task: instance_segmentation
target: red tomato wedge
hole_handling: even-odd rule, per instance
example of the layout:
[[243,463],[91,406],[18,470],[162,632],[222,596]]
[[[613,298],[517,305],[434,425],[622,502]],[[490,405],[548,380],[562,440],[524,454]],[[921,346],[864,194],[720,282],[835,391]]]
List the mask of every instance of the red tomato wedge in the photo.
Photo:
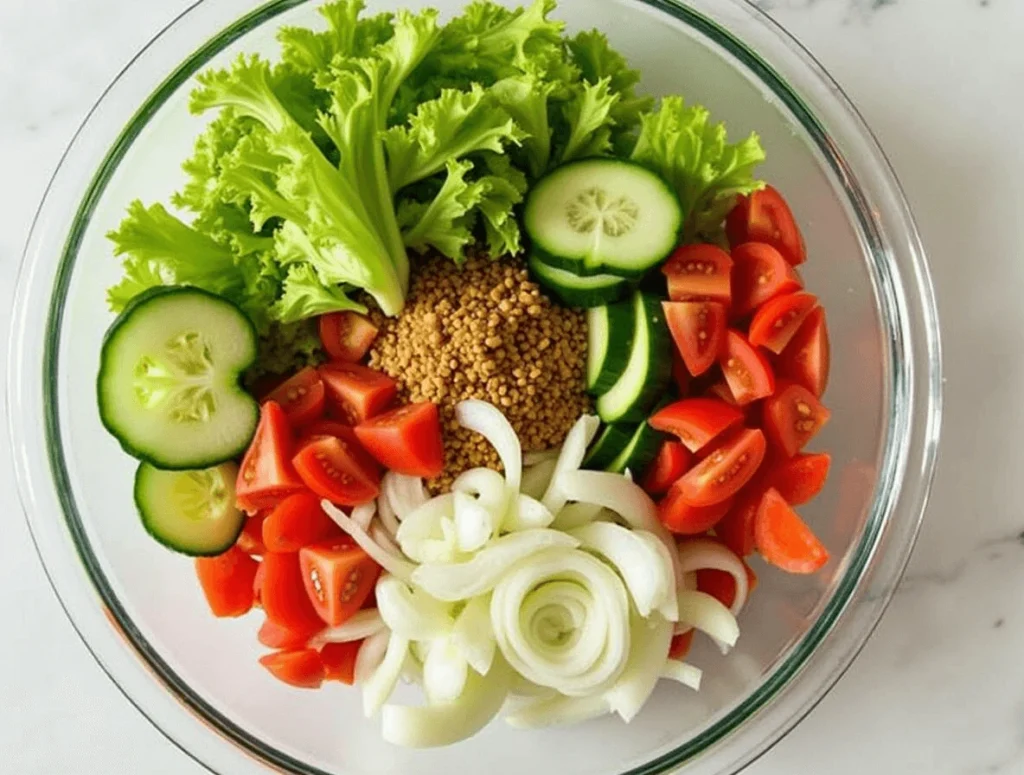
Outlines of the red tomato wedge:
[[677,349],[689,373],[695,376],[700,376],[709,370],[715,363],[722,348],[727,327],[727,310],[725,305],[717,302],[697,301],[695,302],[663,302],[663,308],[668,326]]
[[751,323],[749,337],[751,344],[765,347],[777,354],[781,353],[794,337],[810,313],[818,304],[818,299],[813,295],[802,291],[777,297],[763,305],[756,313]]
[[317,495],[339,505],[354,506],[370,502],[379,495],[379,479],[367,477],[366,472],[352,452],[352,445],[336,437],[325,437],[311,441],[303,447],[292,461],[304,484]]
[[370,368],[353,363],[333,362],[320,367],[319,372],[327,391],[328,399],[336,411],[351,425],[356,425],[386,410],[397,394],[397,383],[386,375]]
[[779,377],[791,380],[804,386],[819,398],[824,394],[828,383],[830,368],[830,346],[824,309],[818,306],[810,313],[777,360],[777,369]]
[[260,561],[253,580],[253,590],[254,606],[262,608],[262,589],[265,572],[264,563]]
[[733,496],[751,480],[762,463],[766,450],[766,441],[762,431],[755,429],[742,429],[728,439],[681,478],[678,483],[680,497],[687,503],[694,506],[712,506],[723,503]]
[[263,543],[262,534],[262,527],[265,517],[262,512],[247,519],[236,544],[239,549],[250,556],[255,555],[261,556],[266,552],[266,548]]
[[279,404],[285,413],[291,427],[296,428],[318,419],[322,416],[325,407],[326,395],[324,385],[316,369],[307,366],[269,394],[268,399]]
[[363,641],[354,641],[341,643],[328,643],[321,649],[320,654],[326,671],[325,680],[340,682],[349,685],[353,685],[355,681],[355,662]]
[[715,534],[728,548],[742,558],[752,555],[755,550],[754,524],[761,500],[765,491],[764,485],[755,481],[742,491],[736,498],[732,507],[726,515],[715,527]]
[[320,618],[329,625],[338,626],[342,624],[360,609],[363,603],[374,588],[381,569],[362,549],[347,542],[303,548],[299,554],[302,577],[309,599]]
[[732,311],[735,318],[744,317],[777,296],[798,291],[802,288],[802,282],[794,269],[778,250],[765,243],[750,242],[738,245],[731,251],[734,264],[732,274]]
[[307,491],[294,494],[284,500],[268,515],[263,524],[262,537],[265,545],[270,552],[297,552],[303,547],[326,540],[341,538],[344,534],[336,524],[322,509],[319,496]]
[[790,573],[807,574],[815,572],[829,561],[829,553],[810,529],[775,489],[769,489],[762,500],[756,519],[755,532],[757,549],[766,561]]
[[196,573],[208,604],[214,616],[221,618],[239,617],[250,611],[254,603],[254,580],[260,564],[237,547],[232,547],[221,555],[214,557],[200,557],[195,560]]
[[719,301],[728,305],[731,299],[731,280],[732,260],[728,253],[716,246],[708,244],[696,244],[679,247],[662,267],[662,272],[667,277],[669,298],[673,301],[685,301],[704,300]]
[[322,420],[314,423],[307,428],[298,445],[300,450],[309,443],[325,438],[335,438],[342,442],[352,459],[367,479],[371,481],[378,481],[381,476],[381,468],[379,463],[364,449],[355,432],[355,428],[336,421]]
[[326,676],[324,664],[318,651],[311,649],[290,651],[283,651],[261,657],[259,661],[273,676],[285,683],[298,688],[316,689],[320,688]]
[[323,627],[323,623],[307,595],[298,553],[268,553],[263,562],[263,581],[261,591],[262,604],[267,617],[276,624],[294,632],[317,631]]
[[669,531],[679,535],[700,535],[712,528],[723,518],[730,508],[732,501],[728,498],[719,503],[708,506],[695,506],[688,503],[682,494],[682,478],[676,482],[658,505],[659,519]]
[[324,628],[321,621],[316,628],[301,630],[291,630],[267,618],[259,629],[257,637],[259,642],[266,647],[277,650],[282,649],[290,650],[295,649],[303,649],[311,638]]
[[692,629],[685,633],[673,636],[670,646],[668,657],[670,659],[682,661],[687,657],[692,647],[693,639],[696,631]]
[[438,408],[432,401],[404,406],[373,418],[358,425],[355,429],[356,436],[368,452],[388,469],[398,473],[426,478],[434,478],[442,473],[444,466],[444,452]]
[[793,266],[806,262],[806,247],[801,233],[789,205],[778,191],[772,185],[747,197],[742,197],[727,218],[726,229],[730,244],[734,246],[748,242],[763,242],[775,247]]
[[285,414],[280,405],[273,401],[266,401],[261,408],[261,418],[252,442],[243,459],[236,484],[236,495],[238,507],[252,514],[275,505],[286,496],[305,488],[290,463],[293,440]]
[[752,345],[743,334],[731,329],[727,334],[724,348],[719,360],[729,390],[738,405],[743,406],[771,395],[775,392],[775,377],[767,358]]
[[643,477],[641,484],[644,490],[652,495],[661,495],[667,492],[675,481],[683,475],[689,467],[692,461],[692,456],[683,444],[677,441],[664,441],[661,446],[655,458],[648,467]]
[[351,310],[324,315],[319,318],[319,331],[321,342],[325,350],[332,359],[348,362],[359,362],[365,357],[377,336],[378,330],[368,318]]
[[[736,583],[731,573],[714,569],[701,569],[696,571],[697,590],[711,595],[729,609],[736,600]],[[756,587],[758,583],[758,578],[755,572],[744,562],[748,583],[748,596]]]
[[727,383],[723,380],[712,384],[706,391],[710,396],[718,399],[733,407],[739,406]]
[[741,411],[723,401],[712,398],[688,398],[668,405],[650,417],[648,422],[654,429],[677,436],[690,452],[697,453],[726,430],[742,421],[743,415]]
[[795,383],[782,383],[777,393],[767,400],[764,405],[764,429],[775,446],[787,457],[793,457],[807,444],[830,419],[830,412],[808,389]]
[[830,468],[831,456],[823,453],[817,454],[801,454],[780,463],[772,469],[767,478],[768,485],[773,488],[792,506],[804,505],[814,499],[822,490],[826,482]]

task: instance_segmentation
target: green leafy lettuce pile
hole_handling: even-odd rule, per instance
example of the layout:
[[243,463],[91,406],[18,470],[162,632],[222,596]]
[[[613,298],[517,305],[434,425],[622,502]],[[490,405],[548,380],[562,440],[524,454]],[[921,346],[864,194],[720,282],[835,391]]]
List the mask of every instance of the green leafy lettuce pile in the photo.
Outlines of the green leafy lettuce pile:
[[563,23],[549,18],[555,0],[537,0],[526,9],[510,10],[487,0],[474,1],[461,15],[442,26],[435,10],[364,15],[363,0],[334,0],[319,9],[327,24],[322,31],[288,26],[279,31],[280,59],[273,63],[258,56],[240,56],[230,68],[203,73],[190,101],[194,113],[216,113],[184,166],[188,181],[172,200],[175,214],[160,204],[133,203],[123,224],[110,237],[124,262],[124,279],[107,294],[116,312],[138,293],[162,284],[191,284],[231,298],[249,314],[263,338],[262,371],[281,372],[318,355],[311,317],[337,310],[364,310],[356,291],[365,291],[387,315],[400,313],[409,284],[410,255],[436,251],[459,263],[475,243],[494,256],[521,252],[522,238],[516,214],[530,183],[564,161],[609,155],[631,158],[660,173],[677,188],[688,220],[688,237],[714,235],[736,196],[760,188],[752,169],[765,158],[756,135],[729,145],[723,125],[711,123],[707,111],[674,96],[656,102],[636,93],[640,76],[597,30],[566,37]]

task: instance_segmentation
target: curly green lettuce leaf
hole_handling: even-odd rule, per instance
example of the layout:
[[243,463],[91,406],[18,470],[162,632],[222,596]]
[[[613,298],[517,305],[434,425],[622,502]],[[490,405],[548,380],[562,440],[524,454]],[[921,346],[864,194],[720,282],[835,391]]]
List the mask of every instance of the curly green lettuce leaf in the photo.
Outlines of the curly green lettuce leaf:
[[619,95],[610,90],[610,78],[606,78],[595,84],[581,83],[570,100],[563,108],[568,131],[568,135],[558,155],[561,163],[588,157],[606,155],[611,149],[611,132],[615,122],[610,114],[619,100]]
[[654,104],[653,98],[636,95],[636,88],[641,78],[640,71],[630,68],[626,59],[611,47],[605,34],[595,29],[583,32],[566,41],[574,62],[579,68],[584,80],[591,84],[598,84],[608,78],[610,91],[618,95],[619,99],[609,113],[615,123],[617,134],[631,132],[639,123],[641,114],[650,110]]
[[404,243],[411,249],[423,254],[431,248],[460,263],[465,259],[465,249],[475,240],[471,229],[472,221],[467,216],[480,202],[482,192],[479,187],[472,184],[465,178],[474,166],[471,162],[450,160],[447,164],[447,172],[440,190],[429,202],[406,199],[400,203],[398,211],[399,222],[402,227]]
[[754,177],[755,169],[766,157],[757,135],[753,134],[736,144],[729,144],[724,124],[711,123],[708,111],[700,105],[687,106],[682,97],[666,97],[658,110],[642,117],[641,131],[631,158],[661,174],[676,189],[682,205],[685,219],[684,237],[691,239],[698,234],[712,232],[720,226],[725,214],[737,195],[752,193],[765,185]]
[[254,365],[245,375],[246,384],[253,387],[261,377],[268,375],[292,374],[306,366],[316,366],[326,359],[319,336],[317,325],[313,319],[306,319],[295,323],[271,323],[265,332],[260,335],[258,343],[258,356]]
[[340,286],[325,284],[310,264],[297,264],[290,267],[284,282],[282,295],[272,307],[271,316],[280,323],[294,323],[308,318],[340,311],[351,310],[366,313],[366,307],[350,299]]
[[387,41],[393,34],[392,21],[394,17],[392,13],[382,13],[372,17],[360,18],[366,4],[362,0],[339,0],[323,4],[318,10],[327,23],[327,30],[317,31],[302,27],[287,26],[279,30],[277,38],[282,50],[282,62],[296,72],[311,76],[328,69],[335,58],[362,57],[369,56],[375,47]]
[[481,194],[477,207],[483,226],[485,240],[491,256],[518,255],[522,249],[521,231],[514,210],[524,199],[528,186],[526,174],[513,166],[507,155],[484,154],[483,159],[488,172],[476,181]]
[[521,142],[525,153],[527,167],[532,177],[538,178],[548,169],[552,155],[552,131],[549,119],[549,100],[558,86],[555,82],[543,80],[535,75],[529,74],[501,79],[489,89],[490,95],[514,120],[525,135]]

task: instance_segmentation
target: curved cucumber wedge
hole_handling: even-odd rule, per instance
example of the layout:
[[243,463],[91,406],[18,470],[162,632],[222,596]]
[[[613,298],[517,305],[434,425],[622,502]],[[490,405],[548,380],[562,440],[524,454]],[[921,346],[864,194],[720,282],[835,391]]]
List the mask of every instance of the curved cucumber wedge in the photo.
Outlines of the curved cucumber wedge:
[[587,310],[588,338],[587,384],[589,391],[594,394],[600,394],[610,389],[620,378],[628,365],[632,342],[634,337],[636,316],[632,300]]
[[627,443],[616,458],[606,466],[605,470],[616,473],[623,473],[628,469],[635,480],[639,479],[656,456],[666,435],[652,428],[647,422],[643,422],[637,428],[633,436]]
[[600,434],[591,445],[582,464],[584,468],[592,470],[606,470],[609,465],[618,458],[634,436],[637,430],[635,426],[626,424],[627,425],[606,425]]
[[240,375],[257,357],[257,335],[249,319],[234,305],[220,297],[198,289],[174,287],[147,292],[131,302],[108,330],[102,348],[97,386],[98,405],[102,423],[130,455],[165,470],[186,470],[207,468],[240,456],[252,439],[258,419],[258,403],[239,386]]
[[562,165],[537,182],[529,194],[524,211],[524,225],[533,245],[551,256],[550,262],[579,275],[606,273],[626,277],[639,277],[668,257],[677,245],[683,221],[682,209],[677,195],[662,178],[640,165],[613,159],[589,159]]
[[141,463],[135,475],[134,497],[143,525],[148,533],[160,543],[177,552],[191,556],[216,556],[230,548],[237,540],[244,526],[245,516],[235,505],[235,484],[239,467],[231,462],[205,470],[189,471],[166,471],[158,469],[147,463]]
[[612,302],[622,297],[629,287],[627,280],[618,276],[601,274],[586,276],[579,276],[565,269],[546,263],[543,257],[534,251],[529,258],[529,267],[531,272],[542,286],[555,294],[561,302],[567,306],[587,309]]

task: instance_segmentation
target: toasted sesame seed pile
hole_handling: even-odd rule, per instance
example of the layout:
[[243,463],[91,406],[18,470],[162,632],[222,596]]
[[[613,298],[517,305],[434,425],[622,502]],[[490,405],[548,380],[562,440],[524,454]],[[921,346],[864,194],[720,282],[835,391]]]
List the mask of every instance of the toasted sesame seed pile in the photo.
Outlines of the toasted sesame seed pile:
[[480,435],[457,426],[454,408],[462,400],[472,398],[487,400],[502,410],[519,436],[524,451],[540,451],[560,445],[577,419],[590,408],[584,382],[587,342],[586,321],[581,313],[550,303],[519,260],[473,257],[461,268],[448,259],[430,258],[416,263],[405,310],[394,319],[375,312],[371,315],[380,332],[370,352],[370,367],[383,371],[399,383],[400,396],[408,402],[432,401],[440,405],[446,452],[446,471],[430,485],[434,492],[446,490],[457,475],[471,468],[485,466],[500,470],[500,461],[493,449]]

